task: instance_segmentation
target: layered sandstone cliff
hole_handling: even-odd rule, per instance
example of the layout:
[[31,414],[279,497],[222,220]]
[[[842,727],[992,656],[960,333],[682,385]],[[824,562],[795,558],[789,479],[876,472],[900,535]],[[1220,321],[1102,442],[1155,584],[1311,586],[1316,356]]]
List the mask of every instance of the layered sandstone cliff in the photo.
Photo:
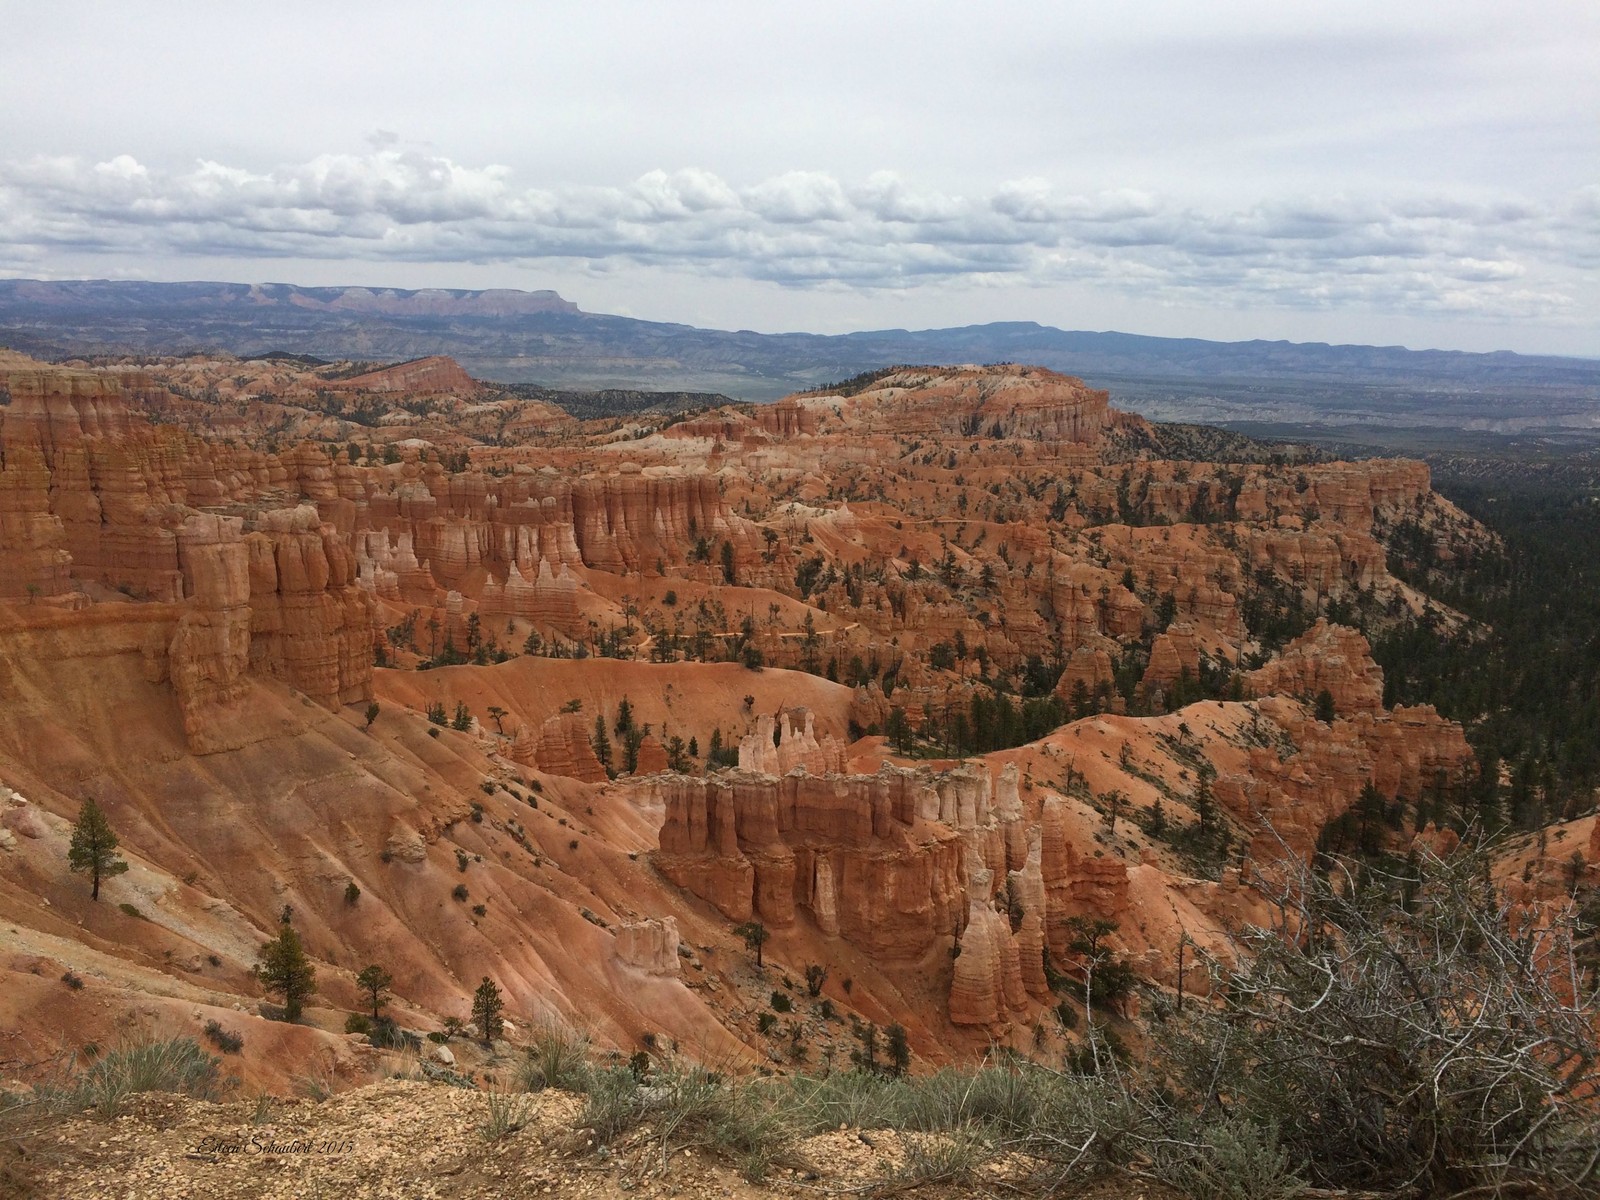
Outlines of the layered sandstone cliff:
[[[0,421],[0,597],[48,598],[83,589],[114,589],[130,599],[169,606],[175,617],[168,633],[153,625],[147,637],[148,674],[171,682],[193,750],[203,752],[233,747],[245,733],[222,717],[238,709],[250,675],[280,679],[329,708],[370,697],[374,612],[370,596],[356,585],[355,561],[346,543],[308,506],[278,508],[282,468],[247,452],[219,451],[175,430],[156,428],[130,411],[118,379],[101,374],[40,370],[10,376],[11,402]],[[117,603],[107,615],[150,624],[138,604]],[[92,598],[80,592],[70,607],[81,607]]]
[[[777,930],[807,919],[822,935],[843,937],[883,962],[927,964],[943,945],[956,953],[948,981],[948,1016],[954,1024],[998,1029],[1051,997],[1044,961],[1073,971],[1078,918],[1112,922],[1114,948],[1138,951],[1138,969],[1168,984],[1180,941],[1223,942],[1223,928],[1253,910],[1246,878],[1290,855],[1310,856],[1322,828],[1353,807],[1369,782],[1388,800],[1420,798],[1430,787],[1459,785],[1473,760],[1460,728],[1426,708],[1381,708],[1382,679],[1363,641],[1355,632],[1319,624],[1285,650],[1280,671],[1253,679],[1286,690],[1255,702],[1208,706],[1207,737],[1193,739],[1188,712],[1163,719],[1121,719],[1119,726],[1133,742],[1120,755],[1090,754],[1095,729],[1066,726],[1030,759],[1039,770],[1059,755],[1123,796],[1151,795],[1151,770],[1190,779],[1197,754],[1210,761],[1212,792],[1249,868],[1230,867],[1218,883],[1188,881],[1179,920],[1150,911],[1150,887],[1176,887],[1153,863],[1105,837],[1106,823],[1080,792],[1022,791],[1018,762],[975,762],[945,770],[882,768],[876,775],[812,774],[804,757],[804,736],[793,725],[774,746],[772,719],[763,717],[741,747],[741,771],[696,778],[665,776],[646,785],[664,814],[657,863],[664,877],[706,900],[732,921],[756,919]],[[1330,724],[1316,719],[1302,694],[1308,678],[1335,693],[1345,713]]]

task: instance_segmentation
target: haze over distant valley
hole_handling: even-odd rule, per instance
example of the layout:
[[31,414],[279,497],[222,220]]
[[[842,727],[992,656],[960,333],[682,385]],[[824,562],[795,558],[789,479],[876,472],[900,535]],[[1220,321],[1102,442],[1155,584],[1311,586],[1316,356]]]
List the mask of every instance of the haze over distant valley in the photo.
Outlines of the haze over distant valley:
[[1157,420],[1340,428],[1369,425],[1503,433],[1600,434],[1600,362],[1558,357],[1256,341],[1234,343],[1059,330],[1029,321],[932,330],[879,330],[839,335],[730,332],[584,312],[552,291],[296,287],[292,285],[0,280],[0,344],[42,355],[165,354],[221,350],[243,356],[290,350],[335,359],[401,360],[448,353],[480,378],[561,388],[718,392],[734,399],[761,401],[899,363],[1026,362],[1072,373],[1111,390],[1123,406]]

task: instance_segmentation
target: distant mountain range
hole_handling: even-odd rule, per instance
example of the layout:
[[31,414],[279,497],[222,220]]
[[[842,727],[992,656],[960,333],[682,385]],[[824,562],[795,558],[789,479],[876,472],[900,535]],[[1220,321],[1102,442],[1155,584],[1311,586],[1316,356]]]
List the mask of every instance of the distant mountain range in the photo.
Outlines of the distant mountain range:
[[293,285],[0,280],[0,345],[47,357],[103,353],[168,354],[214,349],[247,356],[275,351],[386,362],[448,353],[481,379],[564,388],[632,388],[720,392],[737,399],[762,400],[883,366],[903,363],[1026,362],[1064,371],[1111,390],[1117,404],[1159,419],[1334,426],[1375,424],[1507,432],[1600,432],[1600,360],[1274,341],[1224,342],[1061,330],[1028,321],[932,330],[881,330],[840,335],[713,330],[584,312],[552,291],[297,287]]

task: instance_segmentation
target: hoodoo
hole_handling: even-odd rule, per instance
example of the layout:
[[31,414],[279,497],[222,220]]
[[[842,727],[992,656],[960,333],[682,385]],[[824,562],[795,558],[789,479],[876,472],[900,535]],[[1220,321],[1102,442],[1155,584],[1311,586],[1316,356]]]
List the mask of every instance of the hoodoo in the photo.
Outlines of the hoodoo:
[[[726,406],[676,420],[520,421],[521,401],[436,358],[355,374],[279,360],[234,371],[261,392],[225,427],[191,396],[195,379],[225,379],[198,359],[120,369],[9,368],[0,471],[0,765],[29,801],[5,810],[11,897],[40,946],[84,923],[108,1019],[146,1004],[151,969],[196,1005],[256,1004],[252,957],[288,907],[330,1005],[354,1002],[348,963],[384,962],[406,1021],[423,1027],[461,1009],[463,982],[491,976],[511,1015],[583,1021],[619,1049],[664,1036],[751,1062],[770,1056],[770,1027],[748,1015],[802,976],[834,1013],[899,1026],[919,1060],[956,1061],[994,1042],[1067,1054],[1083,1037],[1062,1023],[1095,968],[1123,981],[1095,1018],[1130,1021],[1147,993],[1208,990],[1199,962],[1230,962],[1240,922],[1270,921],[1269,893],[1290,863],[1351,840],[1402,857],[1470,794],[1477,763],[1460,727],[1427,705],[1388,705],[1374,640],[1425,612],[1435,628],[1467,621],[1391,569],[1399,552],[1464,562],[1492,539],[1433,491],[1420,463],[1336,461],[1236,442],[1226,461],[1195,454],[1194,433],[1148,424],[1075,379],[1029,367],[897,368],[758,408]],[[90,794],[117,828],[131,866],[106,887],[150,917],[126,956],[56,868],[70,821]],[[53,1002],[16,962],[5,1017],[42,1036]],[[789,1000],[795,1037],[829,1048],[848,1032]]]

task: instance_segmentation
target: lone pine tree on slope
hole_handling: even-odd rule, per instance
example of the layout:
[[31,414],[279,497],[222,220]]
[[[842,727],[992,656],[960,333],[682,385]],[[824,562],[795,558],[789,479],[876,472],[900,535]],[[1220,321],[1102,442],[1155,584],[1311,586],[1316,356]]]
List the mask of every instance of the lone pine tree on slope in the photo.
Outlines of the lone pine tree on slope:
[[267,992],[281,993],[284,999],[285,1019],[291,1022],[297,1021],[302,1013],[305,1000],[316,991],[315,969],[306,956],[299,936],[288,919],[290,913],[286,909],[276,937],[260,949],[260,960],[253,970]]
[[356,981],[358,987],[367,997],[371,1004],[373,1021],[381,1020],[381,1010],[393,981],[392,974],[377,964],[366,966],[357,976]]
[[489,977],[484,976],[474,995],[471,1016],[478,1029],[480,1040],[487,1044],[499,1039],[502,1035],[504,1022],[502,1016],[504,1001],[497,986]]
[[93,799],[86,799],[73,830],[68,851],[69,867],[73,872],[88,871],[91,879],[91,897],[97,902],[102,880],[127,871],[129,865],[114,854],[119,843],[102,811]]

